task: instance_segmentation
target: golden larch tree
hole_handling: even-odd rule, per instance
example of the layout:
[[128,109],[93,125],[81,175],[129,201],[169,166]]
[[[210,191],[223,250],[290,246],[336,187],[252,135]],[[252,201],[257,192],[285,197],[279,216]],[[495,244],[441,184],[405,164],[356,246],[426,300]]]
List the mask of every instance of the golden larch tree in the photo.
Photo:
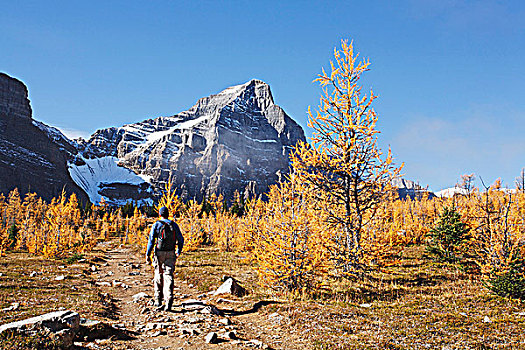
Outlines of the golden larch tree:
[[399,175],[401,167],[395,168],[390,148],[385,158],[377,145],[377,138],[379,131],[375,129],[378,117],[371,105],[376,97],[371,90],[369,95],[362,94],[359,82],[362,74],[367,71],[370,64],[368,60],[358,61],[358,54],[354,54],[353,44],[343,40],[341,50],[334,49],[335,61],[331,61],[331,72],[327,73],[324,68],[316,80],[322,87],[322,94],[318,110],[314,114],[310,108],[308,126],[314,129],[311,143],[299,143],[292,157],[293,167],[303,179],[313,186],[315,191],[328,200],[330,205],[323,206],[328,210],[329,223],[334,231],[332,238],[333,243],[332,258],[343,271],[344,275],[353,275],[363,269],[366,258],[362,245],[363,228],[386,193],[390,191],[392,178]]

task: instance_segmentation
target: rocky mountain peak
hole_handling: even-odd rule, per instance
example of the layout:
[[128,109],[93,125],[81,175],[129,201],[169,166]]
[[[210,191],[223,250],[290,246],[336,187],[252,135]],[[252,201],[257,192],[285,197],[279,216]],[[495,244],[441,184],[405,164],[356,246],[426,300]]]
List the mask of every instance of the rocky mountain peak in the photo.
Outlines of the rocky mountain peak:
[[[256,79],[230,87],[218,93],[200,99],[191,108],[176,115],[145,120],[141,122],[96,131],[87,141],[79,142],[79,150],[85,159],[114,157],[119,165],[128,169],[146,181],[158,192],[165,182],[172,178],[182,198],[201,198],[212,193],[220,193],[231,199],[235,190],[259,194],[267,191],[268,186],[276,182],[279,176],[288,172],[290,151],[297,141],[305,139],[304,132],[300,126],[287,115],[281,107],[275,105],[269,85]],[[100,188],[111,182],[98,175],[94,176],[92,171],[79,171],[74,170],[75,174],[86,174],[96,179],[102,185],[94,185],[90,188]],[[87,179],[79,178],[77,183],[90,183]],[[96,164],[110,164],[105,161]]]
[[289,154],[298,140],[305,140],[304,131],[274,101],[269,84],[256,79],[227,88],[220,92],[200,99],[189,109],[178,114],[158,117],[135,123],[98,130],[87,140],[69,140],[58,130],[32,119],[27,89],[23,83],[4,74],[0,74],[0,185],[0,192],[6,193],[17,186],[24,194],[30,189],[47,199],[60,194],[65,184],[67,192],[77,192],[83,201],[87,195],[92,202],[99,202],[103,197],[108,203],[123,204],[130,200],[149,204],[162,191],[166,182],[171,180],[182,199],[200,199],[213,193],[222,194],[227,199],[232,199],[235,191],[251,196],[262,194],[283,175],[289,171]]
[[15,117],[27,119],[31,119],[32,111],[28,97],[28,90],[24,83],[19,80],[9,76],[4,73],[0,73],[0,113],[1,113]]

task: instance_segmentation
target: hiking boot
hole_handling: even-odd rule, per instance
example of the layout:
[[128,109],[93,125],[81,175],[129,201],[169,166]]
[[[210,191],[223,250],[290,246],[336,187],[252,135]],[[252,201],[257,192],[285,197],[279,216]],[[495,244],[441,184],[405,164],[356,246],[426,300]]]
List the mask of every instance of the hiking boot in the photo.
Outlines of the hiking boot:
[[168,300],[170,301],[167,301],[164,307],[164,311],[171,311],[172,307],[173,300],[172,302],[172,300]]

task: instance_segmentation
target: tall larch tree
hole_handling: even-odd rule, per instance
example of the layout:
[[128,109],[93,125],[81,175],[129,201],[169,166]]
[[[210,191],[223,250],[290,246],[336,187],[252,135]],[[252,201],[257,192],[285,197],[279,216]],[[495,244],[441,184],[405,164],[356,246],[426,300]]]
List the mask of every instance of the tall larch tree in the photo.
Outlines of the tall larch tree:
[[332,246],[332,257],[346,276],[360,274],[366,264],[367,257],[362,245],[363,228],[373,215],[374,211],[390,188],[392,178],[399,175],[401,167],[395,167],[390,149],[385,157],[377,146],[377,138],[379,131],[375,129],[378,117],[371,105],[377,96],[371,91],[369,95],[362,94],[359,82],[362,74],[367,71],[370,64],[368,60],[358,61],[358,54],[354,54],[353,44],[343,40],[341,49],[334,49],[334,61],[331,61],[331,72],[327,73],[324,69],[315,81],[320,83],[322,90],[319,108],[314,114],[309,107],[308,113],[309,117],[308,126],[314,129],[310,143],[299,143],[292,157],[293,167],[302,178],[312,185],[322,198],[327,198],[329,205],[323,205],[328,210],[329,224],[333,227]]

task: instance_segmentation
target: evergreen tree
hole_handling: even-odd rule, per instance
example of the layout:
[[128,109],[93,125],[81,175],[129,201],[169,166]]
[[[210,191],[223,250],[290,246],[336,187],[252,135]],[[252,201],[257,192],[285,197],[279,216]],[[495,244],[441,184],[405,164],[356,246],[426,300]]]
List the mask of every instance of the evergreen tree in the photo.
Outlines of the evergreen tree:
[[460,215],[453,206],[449,207],[445,207],[443,212],[440,216],[437,224],[429,233],[430,240],[427,245],[427,251],[435,260],[445,262],[455,263],[460,261],[464,256],[464,251],[463,247],[470,237],[469,234],[469,227],[461,221]]

